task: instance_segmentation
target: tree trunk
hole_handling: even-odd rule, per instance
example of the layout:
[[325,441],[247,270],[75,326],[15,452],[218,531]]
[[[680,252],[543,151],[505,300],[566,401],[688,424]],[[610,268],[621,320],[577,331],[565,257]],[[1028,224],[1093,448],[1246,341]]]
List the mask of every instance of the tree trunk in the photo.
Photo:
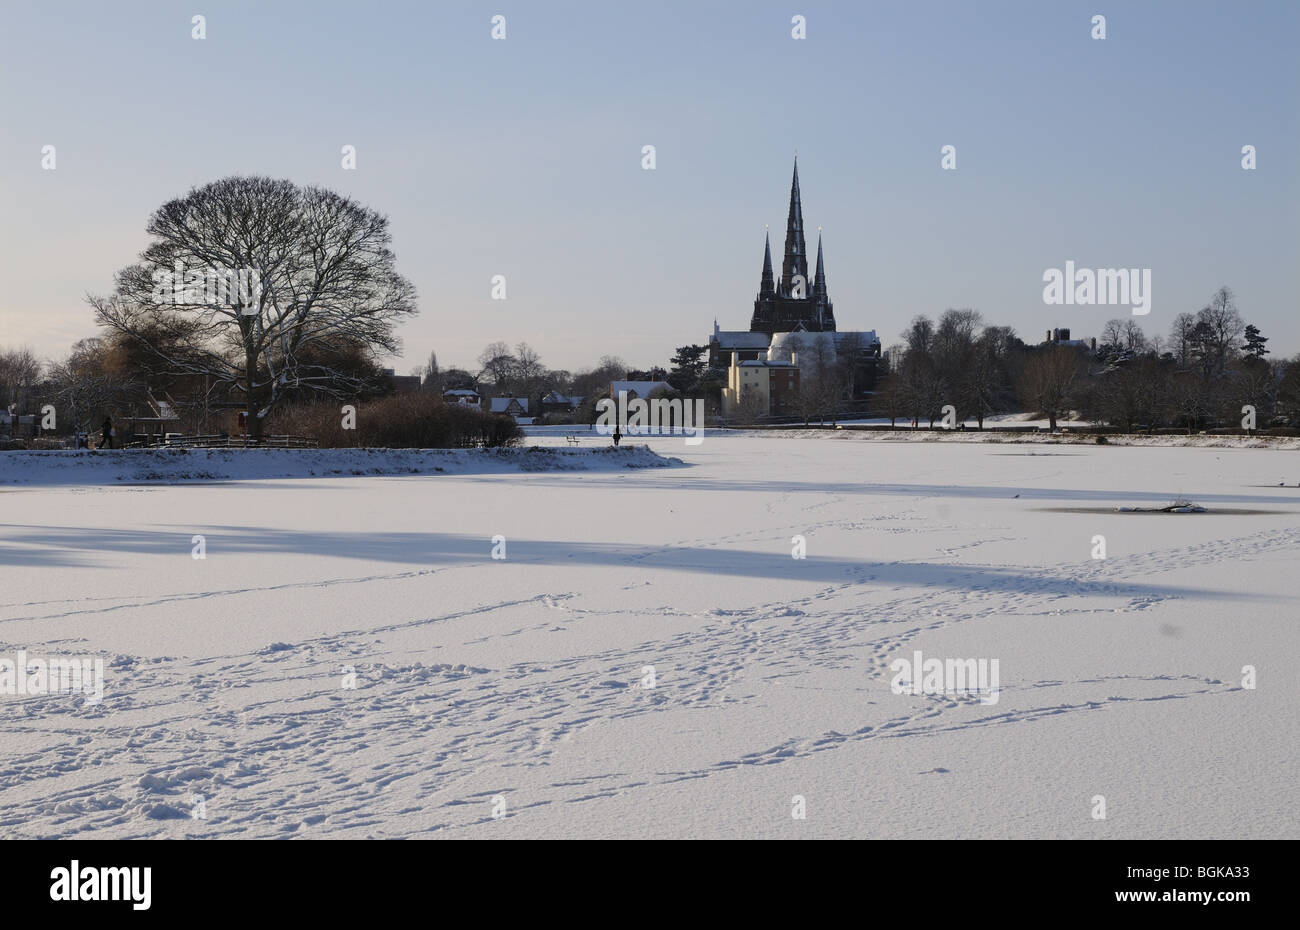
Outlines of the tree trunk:
[[259,441],[262,433],[262,426],[261,419],[258,415],[258,399],[255,392],[256,368],[257,359],[255,350],[248,348],[246,352],[246,417],[247,421],[246,434],[251,441]]

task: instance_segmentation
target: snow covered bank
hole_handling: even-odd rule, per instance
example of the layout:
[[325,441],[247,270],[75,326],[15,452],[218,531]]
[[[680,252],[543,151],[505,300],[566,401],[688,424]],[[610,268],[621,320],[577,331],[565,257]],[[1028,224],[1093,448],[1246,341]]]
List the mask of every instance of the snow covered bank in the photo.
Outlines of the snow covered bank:
[[[836,429],[827,427],[804,429],[769,429],[748,431],[715,429],[710,432],[750,432],[754,435],[775,438],[824,438],[892,442],[940,442],[1098,445],[1096,435],[1083,433],[1015,432],[967,430],[939,430],[899,428],[893,431],[874,430]],[[1250,448],[1292,451],[1300,450],[1300,437],[1217,435],[1167,435],[1107,434],[1105,438],[1107,445],[1147,447]]]
[[26,451],[0,452],[0,484],[94,484],[325,477],[353,475],[458,474],[560,471],[601,471],[681,465],[681,460],[657,454],[644,445],[618,448],[527,448],[447,450],[369,449],[162,449],[101,451]]

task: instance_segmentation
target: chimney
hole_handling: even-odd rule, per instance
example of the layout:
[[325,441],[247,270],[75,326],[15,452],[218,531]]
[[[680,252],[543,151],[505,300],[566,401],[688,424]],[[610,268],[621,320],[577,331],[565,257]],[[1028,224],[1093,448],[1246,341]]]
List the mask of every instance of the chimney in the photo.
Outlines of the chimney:
[[1053,341],[1052,336],[1052,332],[1050,329],[1046,331],[1046,337],[1045,342],[1050,343]]

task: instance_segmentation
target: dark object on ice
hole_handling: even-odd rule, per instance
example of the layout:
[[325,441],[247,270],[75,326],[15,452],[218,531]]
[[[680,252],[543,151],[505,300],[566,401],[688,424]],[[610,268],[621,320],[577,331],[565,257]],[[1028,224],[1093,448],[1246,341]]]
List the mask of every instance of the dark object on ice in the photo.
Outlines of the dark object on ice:
[[1150,508],[1132,507],[1122,507],[1116,509],[1120,512],[1149,513],[1205,513],[1207,508],[1182,498],[1180,498],[1163,507]]
[[101,428],[101,436],[100,449],[107,447],[112,450],[113,446],[112,438],[113,436],[113,429],[111,419],[106,416]]
[[1104,435],[1097,435],[1095,440],[1096,444],[1109,444],[1108,438]]

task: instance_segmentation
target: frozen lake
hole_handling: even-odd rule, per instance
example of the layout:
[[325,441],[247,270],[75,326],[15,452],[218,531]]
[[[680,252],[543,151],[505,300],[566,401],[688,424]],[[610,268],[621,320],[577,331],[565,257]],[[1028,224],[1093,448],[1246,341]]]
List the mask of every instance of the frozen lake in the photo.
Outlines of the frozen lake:
[[[559,472],[276,478],[229,482],[0,485],[0,655],[100,656],[105,662],[103,701],[92,706],[72,694],[0,696],[0,836],[617,837],[1295,837],[1297,833],[1300,455],[1275,450],[908,442],[719,434],[691,447],[678,438],[648,443],[683,467]],[[893,693],[891,661],[924,656],[998,660],[997,702],[957,693]],[[1209,509],[1206,514],[1116,514],[1114,508],[1163,506],[1181,495]],[[1257,687],[1242,687],[1245,666],[1254,667]],[[206,558],[191,557],[200,534]]]

